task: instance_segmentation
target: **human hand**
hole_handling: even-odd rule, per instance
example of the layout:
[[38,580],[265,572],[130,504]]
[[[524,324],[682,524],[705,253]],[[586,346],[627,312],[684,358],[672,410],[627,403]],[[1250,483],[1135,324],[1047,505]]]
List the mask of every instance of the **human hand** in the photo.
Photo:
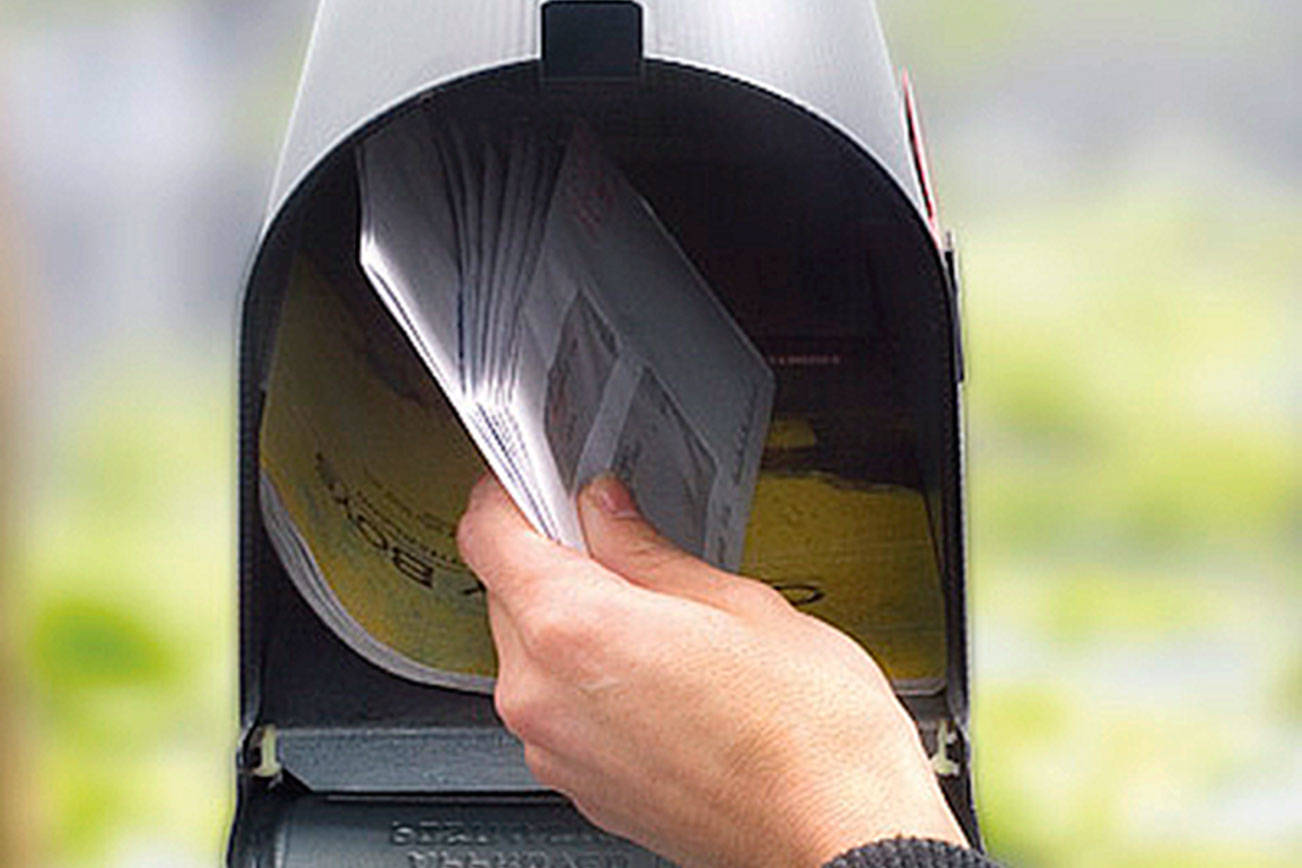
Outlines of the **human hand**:
[[888,837],[913,836],[966,844],[944,800],[915,729],[881,671],[853,640],[821,621],[801,613],[770,587],[711,567],[673,547],[642,520],[627,490],[611,476],[598,479],[581,495],[578,506],[591,557],[553,543],[533,531],[495,479],[487,475],[476,487],[457,533],[460,552],[487,588],[490,621],[499,659],[495,704],[505,725],[523,741],[526,761],[538,781],[568,796],[589,820],[685,866],[819,866],[845,850]]

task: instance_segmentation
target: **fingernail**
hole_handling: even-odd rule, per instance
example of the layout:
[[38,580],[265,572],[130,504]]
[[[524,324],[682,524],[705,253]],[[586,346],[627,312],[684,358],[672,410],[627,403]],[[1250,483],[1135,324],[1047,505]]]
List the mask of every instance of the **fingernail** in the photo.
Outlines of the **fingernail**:
[[637,517],[639,513],[635,502],[630,492],[617,477],[610,473],[603,473],[590,484],[588,491],[590,496],[601,510],[615,518],[626,518]]

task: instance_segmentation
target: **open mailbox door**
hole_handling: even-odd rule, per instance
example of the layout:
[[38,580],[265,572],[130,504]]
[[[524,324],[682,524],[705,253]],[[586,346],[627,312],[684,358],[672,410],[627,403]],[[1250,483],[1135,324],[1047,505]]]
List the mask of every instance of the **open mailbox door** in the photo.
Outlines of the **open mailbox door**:
[[[972,841],[978,840],[971,789],[962,480],[961,361],[954,253],[937,227],[911,98],[897,80],[870,0],[647,0],[643,2],[484,0],[474,3],[371,3],[364,0],[322,0],[261,240],[244,291],[240,346],[240,725],[237,810],[228,849],[231,866],[667,864],[590,826],[564,800],[535,783],[486,693],[433,686],[372,664],[331,630],[291,582],[270,542],[260,503],[260,436],[284,300],[307,262],[325,283],[356,283],[360,209],[356,150],[375,132],[419,114],[433,120],[568,116],[582,122],[649,203],[777,374],[775,416],[743,566],[859,638],[883,665],[918,725],[946,795]],[[914,497],[923,544],[883,555],[863,497],[908,514],[912,502]],[[889,588],[875,578],[886,561],[895,578]],[[808,533],[791,532],[796,513],[806,515]]]

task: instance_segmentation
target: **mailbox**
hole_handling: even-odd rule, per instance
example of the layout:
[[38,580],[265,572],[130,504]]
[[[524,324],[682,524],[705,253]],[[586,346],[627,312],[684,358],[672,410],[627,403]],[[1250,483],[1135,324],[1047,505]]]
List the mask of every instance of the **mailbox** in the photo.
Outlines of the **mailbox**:
[[364,660],[330,630],[296,591],[271,546],[259,509],[259,429],[279,309],[296,255],[307,248],[348,268],[357,247],[359,205],[355,151],[368,135],[414,111],[454,119],[526,113],[579,118],[636,186],[778,373],[778,406],[807,399],[812,368],[863,348],[851,426],[840,426],[841,454],[866,479],[909,486],[923,495],[943,638],[932,679],[899,689],[928,749],[946,797],[972,840],[977,840],[971,785],[963,511],[962,365],[954,249],[938,227],[910,93],[892,66],[871,0],[727,0],[392,2],[322,0],[261,237],[243,291],[240,342],[239,429],[240,744],[237,755],[238,802],[228,847],[231,866],[659,865],[666,862],[588,825],[563,799],[532,780],[519,745],[496,718],[490,696],[405,680]]

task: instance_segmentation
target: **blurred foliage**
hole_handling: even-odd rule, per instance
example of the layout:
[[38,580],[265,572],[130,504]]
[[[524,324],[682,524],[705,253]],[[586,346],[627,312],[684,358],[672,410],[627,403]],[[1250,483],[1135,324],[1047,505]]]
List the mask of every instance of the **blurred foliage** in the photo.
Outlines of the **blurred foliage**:
[[1294,243],[1302,214],[1265,196],[1222,196],[1177,177],[1164,182],[1122,178],[1117,189],[1074,196],[1064,205],[977,226],[967,234],[972,381],[973,459],[979,481],[986,462],[998,470],[977,493],[976,516],[1000,530],[982,545],[1049,550],[1072,546],[1110,547],[1151,555],[1212,548],[1247,555],[1263,546],[1286,546],[1297,528],[1293,511],[1299,483],[1290,377],[1294,376],[1290,310],[1302,271],[1302,250]]
[[1278,705],[1302,658],[1296,623],[1302,597],[1297,526],[1299,478],[1290,310],[1302,275],[1302,256],[1295,242],[1302,216],[1270,190],[1235,187],[1159,172],[1072,192],[1050,207],[971,220],[966,235],[972,554],[979,804],[992,851],[1014,864],[1286,864],[1297,836],[1299,756],[1291,745],[1302,719]]
[[[1005,128],[1065,118],[1092,89],[1087,58],[1097,56],[1100,83],[1120,59],[1162,45],[1167,57],[1222,57],[1226,73],[1276,51],[1299,21],[1282,3],[1239,8],[1211,2],[1056,3],[901,0],[880,4],[896,58],[915,72],[947,222],[959,229],[966,284],[972,607],[978,804],[991,852],[1016,865],[1154,865],[1291,864],[1302,840],[1302,640],[1297,629],[1302,610],[1299,364],[1295,348],[1302,281],[1298,169],[1275,177],[1253,163],[1237,129],[1242,113],[1163,128],[1172,106],[1196,102],[1179,80],[1157,83],[1169,70],[1137,65],[1131,115],[1150,124],[1114,130],[1124,158],[1098,150],[1074,153],[1049,130]],[[994,109],[1004,124],[991,136],[981,115]],[[1012,105],[1042,111],[1023,122]],[[934,106],[968,119],[935,117]]]
[[[19,632],[27,677],[29,726],[37,746],[32,771],[41,783],[43,835],[60,864],[103,864],[111,851],[145,841],[151,850],[218,853],[230,808],[230,765],[234,747],[234,589],[232,584],[231,387],[224,373],[176,348],[138,343],[101,363],[102,375],[44,453],[57,465],[44,471],[51,483],[23,520]],[[179,855],[167,864],[187,864]]]

